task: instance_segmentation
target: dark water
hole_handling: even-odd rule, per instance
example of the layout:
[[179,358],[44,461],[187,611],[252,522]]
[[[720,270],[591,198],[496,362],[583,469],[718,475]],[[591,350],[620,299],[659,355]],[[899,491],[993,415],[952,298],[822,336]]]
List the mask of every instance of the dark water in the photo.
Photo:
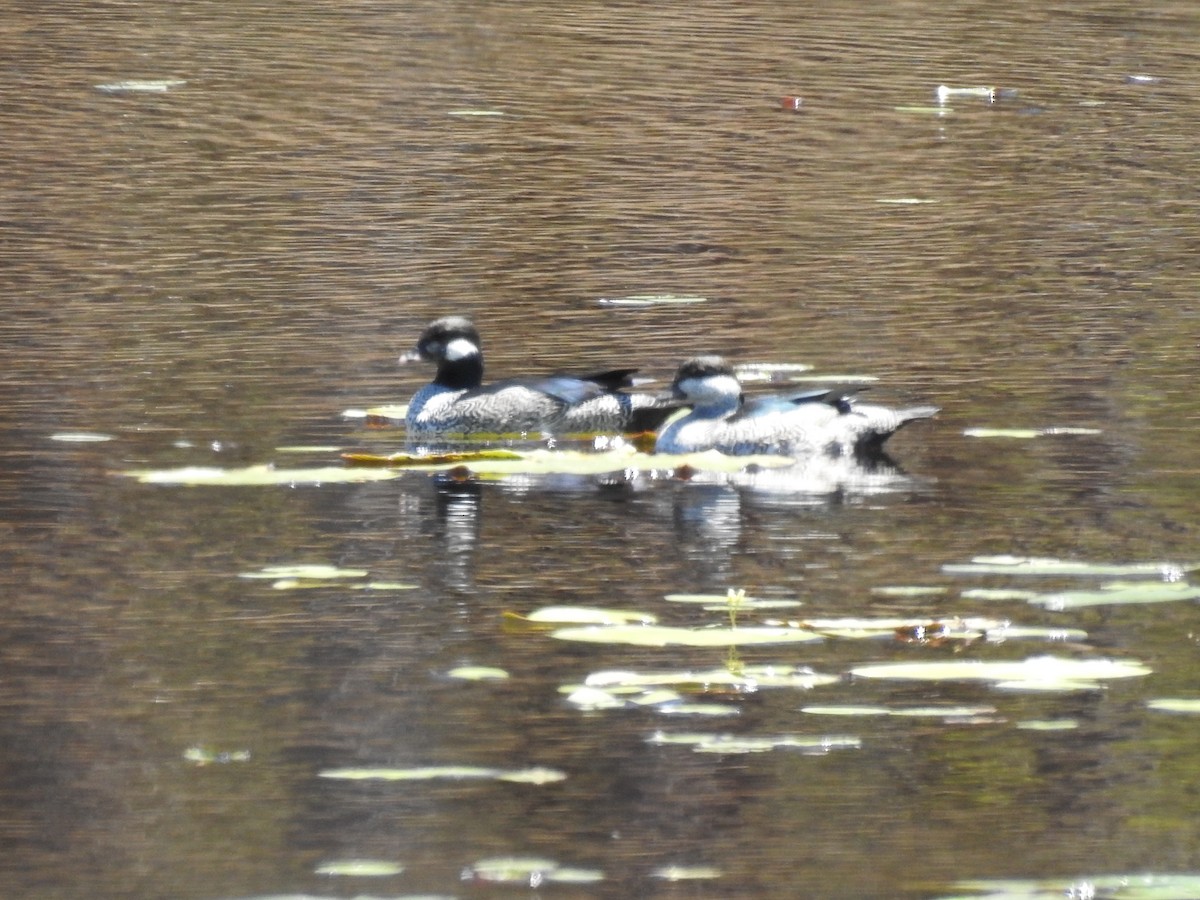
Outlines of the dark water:
[[[1195,695],[1197,607],[1189,602],[1052,613],[1021,602],[962,601],[959,589],[1012,581],[950,578],[939,567],[990,552],[1121,561],[1199,560],[1195,389],[1199,11],[1194,4],[772,4],[306,3],[244,4],[39,4],[7,13],[0,37],[7,79],[0,110],[3,186],[0,528],[0,883],[9,897],[247,897],[267,894],[533,896],[459,881],[463,868],[487,856],[534,855],[605,872],[597,886],[545,885],[536,896],[879,897],[949,895],[954,879],[1199,871],[1196,720],[1148,711],[1147,698]],[[874,400],[941,404],[943,416],[897,437],[892,450],[916,481],[901,491],[822,497],[675,482],[520,481],[447,496],[419,474],[377,484],[286,488],[178,488],[141,485],[112,473],[140,466],[298,464],[281,445],[361,445],[343,409],[406,399],[424,373],[394,367],[426,321],[452,311],[477,316],[493,374],[632,364],[661,379],[695,351],[878,376]],[[561,603],[646,609],[678,624],[690,620],[664,593],[731,589],[802,598],[804,616],[986,614],[1088,630],[1087,646],[1053,652],[1141,659],[1155,674],[1094,691],[1009,695],[973,685],[842,682],[810,692],[767,691],[741,699],[737,718],[674,720],[647,709],[580,713],[557,690],[601,668],[719,667],[724,651],[578,647],[503,628],[501,612]],[[339,783],[317,777],[333,766],[466,765],[561,768],[568,780],[540,787],[492,782]],[[859,751],[706,754],[644,742],[658,730],[857,735]],[[745,661],[801,663],[838,676],[861,662],[956,657],[954,649],[845,640],[743,652]],[[236,574],[301,561],[360,567],[414,591],[277,591]],[[993,704],[994,724],[805,716],[801,705]],[[382,879],[314,875],[320,863],[349,857],[402,861],[405,873]],[[941,84],[1017,89],[997,105],[957,98],[943,117],[927,110]],[[964,428],[1097,428],[1027,441],[965,437]],[[717,866],[720,879],[671,885],[650,876],[663,865]],[[707,298],[693,306],[612,307],[599,300],[649,293]],[[505,668],[503,684],[453,682],[443,673],[464,662]],[[1027,643],[965,649],[958,656],[1020,659],[1048,648]],[[945,585],[945,595],[885,598],[872,587]],[[182,79],[167,91],[96,89],[130,79]],[[202,766],[183,757],[193,746],[251,756]],[[1075,720],[1072,731],[1021,731],[1019,720]],[[113,436],[108,443],[68,444],[50,437],[78,430]]]

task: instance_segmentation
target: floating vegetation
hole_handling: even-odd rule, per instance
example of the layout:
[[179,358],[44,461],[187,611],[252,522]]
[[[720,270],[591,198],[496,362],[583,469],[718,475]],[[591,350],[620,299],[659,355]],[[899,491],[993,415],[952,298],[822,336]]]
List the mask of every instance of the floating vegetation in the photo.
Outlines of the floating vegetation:
[[839,681],[837,676],[816,673],[810,667],[786,665],[745,665],[733,671],[725,667],[706,670],[684,670],[644,672],[613,670],[603,670],[589,675],[585,680],[586,686],[611,690],[620,687],[643,687],[671,685],[694,693],[706,693],[715,691],[749,693],[761,688],[797,688],[805,690]]
[[805,690],[838,682],[837,676],[819,674],[806,667],[765,665],[741,666],[698,670],[642,672],[614,670],[596,672],[586,678],[584,685],[565,685],[559,689],[571,704],[582,710],[593,711],[652,706],[662,713],[700,715],[735,715],[741,711],[735,706],[723,704],[685,703],[684,695],[703,695],[734,698],[768,688],[789,688]]
[[963,591],[959,594],[963,599],[974,600],[1001,601],[1027,601],[1037,596],[1036,592],[1032,591],[1012,589],[972,589]]
[[216,751],[200,747],[190,747],[184,751],[183,756],[185,760],[199,765],[224,764],[249,761],[252,753],[248,750],[224,751]]
[[466,475],[487,476],[564,474],[585,476],[610,474],[614,472],[639,473],[669,477],[678,470],[735,473],[751,467],[766,468],[784,468],[794,464],[794,460],[781,456],[731,456],[714,451],[686,454],[645,454],[628,445],[620,445],[600,452],[536,449],[528,451],[490,450],[472,454],[436,456],[402,453],[387,455],[360,453],[342,454],[352,470],[391,467],[430,472],[462,469]]
[[1031,429],[969,428],[963,430],[963,436],[985,438],[1032,439],[1043,436],[1064,435],[1097,435],[1103,433],[1099,429],[1076,427],[1067,427],[1051,426],[1051,427]]
[[266,579],[270,580],[285,579],[307,580],[324,582],[336,579],[359,579],[369,577],[369,571],[361,569],[348,569],[326,564],[298,564],[294,565],[269,566],[257,571],[239,573],[238,577],[246,579]]
[[446,673],[448,677],[468,681],[499,681],[506,680],[510,677],[508,672],[501,668],[482,666],[461,666],[450,670]]
[[314,870],[316,874],[334,876],[381,877],[394,876],[400,874],[404,871],[404,866],[392,862],[366,859],[348,859],[327,862],[320,865]]
[[358,419],[369,420],[373,419],[392,420],[403,423],[407,415],[408,404],[387,404],[363,409],[350,409],[343,411],[342,416],[347,419]]
[[399,768],[365,767],[330,769],[319,772],[318,777],[341,780],[369,781],[474,780],[495,780],[519,783],[546,784],[564,780],[568,776],[561,771],[539,767],[517,770],[509,770],[472,766],[428,766],[430,767]]
[[613,298],[599,298],[597,303],[603,306],[626,307],[642,307],[698,304],[708,302],[708,298],[699,296],[664,294],[642,294]]
[[897,708],[863,705],[839,705],[835,706],[804,706],[800,712],[817,715],[864,717],[885,716],[919,718],[937,718],[973,724],[991,723],[996,721],[997,708],[990,706],[942,706]]
[[1146,702],[1148,708],[1160,711],[1192,714],[1200,713],[1200,699],[1170,698],[1157,698]]
[[84,432],[60,432],[50,435],[50,440],[69,443],[85,443],[106,442],[114,440],[114,436],[102,433]]
[[283,469],[265,463],[236,469],[227,469],[212,467],[189,467],[155,470],[127,470],[116,474],[136,479],[139,483],[178,486],[289,486],[368,482],[388,480],[398,477],[399,473],[395,470],[384,468],[350,468],[341,466]]
[[1076,730],[1079,725],[1078,721],[1073,719],[1056,719],[1052,720],[1028,720],[1017,722],[1015,727],[1021,730],[1050,732]]
[[1116,582],[1102,585],[1099,590],[1087,591],[1069,591],[1033,596],[1028,602],[1055,611],[1100,605],[1143,604],[1200,599],[1200,587],[1190,585],[1184,582]]
[[915,618],[849,618],[809,619],[795,624],[829,637],[848,639],[865,639],[892,638],[906,642],[937,642],[985,640],[994,643],[1010,640],[1025,639],[1053,641],[1082,641],[1087,639],[1087,631],[1061,627],[1019,626],[1009,621],[984,617],[948,617],[941,619]]
[[721,870],[715,867],[707,866],[663,866],[650,873],[651,877],[673,882],[693,880],[710,880],[720,878],[723,874]]
[[978,86],[954,87],[942,84],[935,91],[935,96],[939,104],[943,104],[952,99],[977,99],[989,104],[993,104],[1006,100],[1014,100],[1018,95],[1018,90],[1010,88],[997,88],[993,86]]
[[690,745],[695,752],[734,754],[763,753],[779,749],[799,750],[807,754],[820,755],[841,749],[857,749],[861,747],[861,739],[849,736],[809,736],[792,734],[769,736],[691,733],[668,734],[660,731],[647,738],[647,743],[655,745]]
[[731,603],[736,605],[738,611],[794,608],[802,605],[802,601],[791,599],[778,599],[758,598],[747,596],[743,594],[735,596],[735,592],[730,591],[725,594],[702,594],[680,593],[666,594],[664,599],[671,603],[694,604],[701,605],[705,611],[727,611]]
[[1179,564],[1163,562],[1133,563],[1095,563],[1052,558],[1026,557],[1006,555],[975,556],[969,563],[946,563],[940,568],[944,573],[964,575],[1032,575],[1041,576],[1158,577],[1165,581],[1178,581],[1184,572],[1200,568],[1200,563]]
[[947,593],[948,589],[942,586],[879,586],[871,588],[871,593],[881,596],[894,597],[912,597],[933,596]]
[[551,606],[537,609],[524,616],[513,613],[506,613],[505,617],[527,622],[552,625],[563,624],[619,625],[640,624],[655,624],[658,618],[652,614],[639,611],[606,609],[589,607]]
[[721,647],[811,642],[822,640],[821,636],[808,631],[784,627],[751,626],[747,627],[712,627],[690,628],[655,625],[589,626],[559,629],[551,633],[552,637],[562,640],[592,643],[649,647],[684,646],[695,647]]
[[866,665],[851,669],[850,674],[860,678],[950,682],[972,680],[992,682],[994,687],[1016,690],[1069,691],[1100,689],[1106,680],[1145,676],[1153,671],[1138,662],[1107,659],[1076,660],[1049,656],[1041,656],[1015,662],[995,662],[964,660]]
[[547,882],[556,883],[587,884],[604,881],[603,871],[563,866],[553,860],[533,857],[498,857],[479,860],[463,870],[461,879],[508,884],[525,884],[535,888]]
[[96,90],[106,93],[162,93],[187,84],[186,80],[175,78],[167,78],[163,79],[134,79],[103,83],[94,85]]
[[416,589],[417,585],[409,583],[366,581],[370,573],[365,570],[340,568],[323,564],[301,564],[285,566],[271,566],[256,572],[239,573],[238,577],[248,579],[270,579],[274,590],[299,590],[335,587],[342,589],[387,591]]
[[[1095,876],[1079,879],[973,879],[957,881],[951,886],[957,891],[969,891],[980,900],[1061,900],[1066,897],[1090,900],[1190,900],[1200,896],[1200,874],[1127,874]],[[966,900],[960,896],[953,900]]]

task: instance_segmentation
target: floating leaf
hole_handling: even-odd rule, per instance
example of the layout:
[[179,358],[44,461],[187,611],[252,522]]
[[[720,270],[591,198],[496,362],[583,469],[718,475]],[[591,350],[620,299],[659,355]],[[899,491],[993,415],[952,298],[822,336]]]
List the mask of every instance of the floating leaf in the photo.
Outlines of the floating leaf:
[[726,668],[647,672],[608,670],[596,672],[587,677],[586,685],[593,688],[640,687],[671,685],[685,689],[703,691],[712,688],[730,688],[749,692],[761,688],[790,688],[809,689],[838,682],[837,676],[819,674],[807,667],[784,665],[761,665],[757,666],[744,666],[734,672]]
[[379,455],[360,453],[343,455],[354,472],[395,465],[414,471],[443,471],[464,466],[475,476],[536,475],[564,474],[585,476],[609,474],[615,472],[659,474],[667,476],[684,467],[693,471],[735,473],[750,467],[781,468],[792,466],[794,461],[784,456],[731,456],[714,451],[686,454],[642,454],[629,446],[619,446],[602,452],[539,449],[523,452],[504,450],[478,454],[471,462],[439,461],[439,457],[425,457],[408,454]]
[[625,625],[633,623],[654,624],[658,617],[645,612],[584,607],[552,606],[535,610],[524,617],[526,621],[542,623],[610,625]]
[[978,600],[1005,601],[1025,601],[1036,597],[1037,593],[1032,591],[1009,589],[972,589],[970,590],[962,591],[960,596],[965,599]]
[[1200,699],[1170,698],[1160,698],[1147,701],[1147,706],[1152,709],[1169,712],[1190,713],[1200,713]]
[[772,599],[743,596],[732,597],[728,594],[697,594],[676,593],[665,595],[665,600],[675,603],[701,604],[706,611],[722,611],[732,609],[741,610],[794,608],[802,605],[801,601],[788,599]]
[[333,445],[286,445],[273,448],[276,453],[291,454],[302,454],[315,453],[324,455],[339,453],[342,451],[342,447]]
[[563,780],[567,775],[556,770],[539,768],[510,771],[492,768],[471,766],[432,766],[405,769],[373,767],[345,768],[324,770],[318,773],[319,777],[342,780],[411,781],[418,780],[457,780],[490,779],[540,784]]
[[562,771],[546,767],[533,767],[526,769],[502,772],[496,776],[497,780],[515,783],[541,785],[559,782],[566,779],[567,775]]
[[972,879],[953,883],[954,890],[975,892],[984,900],[1061,900],[1065,898],[1087,898],[1091,900],[1193,900],[1200,895],[1200,874],[1148,874],[1135,874],[1095,876],[1073,880],[1067,878],[1031,880],[1027,879]]
[[50,440],[71,443],[109,442],[115,438],[111,435],[101,433],[81,432],[61,432],[50,435]]
[[651,872],[651,877],[669,881],[708,880],[720,878],[723,874],[721,870],[715,867],[703,866],[663,866]]
[[871,588],[871,593],[882,596],[897,597],[917,597],[938,595],[946,593],[948,589],[941,586],[879,586]]
[[574,689],[567,696],[567,702],[581,709],[589,711],[597,711],[626,708],[629,704],[628,698],[617,696],[614,692],[589,686],[582,686]]
[[324,875],[366,877],[382,877],[398,875],[404,871],[404,867],[398,864],[385,861],[362,859],[349,859],[327,862],[322,864],[315,869],[315,874]]
[[460,666],[447,672],[448,677],[464,680],[475,681],[492,681],[505,680],[509,678],[509,673],[503,669],[484,666]]
[[996,707],[986,706],[924,707],[894,708],[871,706],[807,706],[801,708],[801,712],[820,715],[865,716],[881,716],[975,720],[981,717],[990,717],[997,713]]
[[708,298],[697,296],[662,294],[644,294],[613,298],[600,298],[597,302],[604,306],[631,307],[644,307],[666,305],[688,305],[708,302]]
[[1058,719],[1054,720],[1029,720],[1017,722],[1016,727],[1021,730],[1040,731],[1048,732],[1059,731],[1074,730],[1078,728],[1078,722],[1073,719]]
[[235,762],[243,762],[251,760],[251,754],[249,750],[226,751],[215,751],[199,747],[191,747],[184,751],[183,758],[188,761],[199,765],[218,764],[225,764]]
[[812,642],[822,640],[820,636],[807,631],[789,628],[771,627],[703,628],[688,628],[652,625],[644,626],[628,625],[624,626],[590,626],[560,629],[552,632],[551,636],[561,640],[608,644],[616,644],[651,647],[680,646],[703,647],[726,647],[730,646]]
[[1178,580],[1182,572],[1200,568],[1200,563],[1180,564],[1161,562],[1137,563],[1096,563],[1048,558],[995,555],[974,557],[969,563],[951,563],[942,565],[941,570],[947,574],[1069,576],[1127,577],[1134,576],[1160,577],[1166,580]]
[[188,467],[158,470],[128,470],[117,474],[136,479],[139,483],[180,486],[287,486],[366,482],[389,480],[398,477],[399,473],[393,469],[379,468],[317,467],[313,468],[278,469],[270,465],[254,465],[237,469],[226,469],[211,467]]
[[963,432],[964,436],[984,438],[1033,439],[1043,436],[1064,435],[1095,435],[1103,433],[1099,429],[1062,426],[1052,426],[1044,428],[1028,429],[974,428],[966,428]]
[[736,707],[728,704],[708,703],[677,703],[677,704],[661,707],[659,711],[666,715],[702,716],[719,717],[740,715],[741,711]]
[[1183,582],[1153,582],[1131,583],[1122,582],[1102,585],[1098,591],[1069,591],[1039,595],[1029,598],[1030,603],[1055,611],[1099,605],[1140,604],[1200,599],[1200,587],[1190,585]]
[[246,579],[289,579],[323,581],[338,579],[360,579],[369,576],[368,570],[344,568],[326,564],[297,564],[293,565],[269,566],[257,571],[239,573],[238,577]]
[[893,637],[906,640],[953,641],[985,639],[991,642],[1024,639],[1059,641],[1082,641],[1087,639],[1087,631],[1067,628],[1014,625],[1008,621],[983,617],[947,617],[940,619],[918,618],[848,618],[803,620],[800,625],[826,636],[847,639],[877,639],[883,637]]
[[815,736],[793,735],[755,736],[723,734],[671,734],[657,732],[647,739],[647,743],[658,745],[690,745],[695,752],[730,753],[742,754],[767,752],[778,749],[796,749],[811,753],[825,753],[838,749],[857,749],[862,745],[859,738],[844,736]]
[[603,881],[605,876],[600,870],[561,866],[553,860],[533,857],[500,857],[481,860],[473,864],[465,870],[464,876],[482,881],[509,884],[527,884],[534,888],[544,882],[572,884],[588,884]]
[[1076,690],[1097,688],[1105,680],[1149,675],[1151,670],[1138,662],[1106,659],[1077,660],[1047,656],[1041,656],[1015,662],[993,662],[962,660],[867,665],[851,669],[851,675],[864,678],[935,681],[981,680],[993,682],[996,687],[1026,690]]
[[98,84],[94,86],[96,90],[107,93],[136,93],[140,92],[161,93],[187,84],[186,80],[174,78],[167,78],[163,79],[132,79]]

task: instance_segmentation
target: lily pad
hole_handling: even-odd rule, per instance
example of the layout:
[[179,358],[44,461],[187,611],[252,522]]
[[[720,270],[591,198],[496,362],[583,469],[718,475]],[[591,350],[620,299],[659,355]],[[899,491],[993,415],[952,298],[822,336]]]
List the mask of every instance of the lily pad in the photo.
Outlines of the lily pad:
[[565,779],[567,775],[557,770],[538,768],[519,770],[505,770],[485,767],[467,766],[433,766],[404,769],[375,767],[345,768],[324,770],[318,773],[319,777],[330,779],[364,781],[473,780],[493,779],[522,783],[544,784]]
[[997,713],[997,708],[989,706],[944,706],[897,708],[870,706],[807,706],[801,708],[801,712],[819,715],[864,716],[881,716],[975,720],[983,720],[992,721],[991,717]]
[[539,623],[609,625],[626,625],[635,623],[652,624],[657,622],[657,617],[652,614],[638,611],[584,607],[552,606],[535,610],[523,618],[527,621]]
[[723,874],[720,869],[710,866],[663,866],[651,872],[651,877],[668,881],[709,880],[720,878]]
[[223,764],[238,762],[245,762],[251,760],[251,754],[250,750],[216,751],[201,747],[191,747],[184,751],[183,758],[198,765]]
[[545,882],[572,884],[589,884],[604,881],[604,873],[599,870],[562,866],[550,859],[531,857],[496,857],[477,861],[465,870],[464,877],[487,882],[509,884],[525,884],[535,887]]
[[[1068,878],[1031,880],[1027,879],[972,879],[955,882],[953,886],[956,891],[969,891],[981,900],[1060,900],[1064,898],[1087,898],[1091,900],[1193,900],[1200,895],[1200,874],[1134,874],[1093,876],[1074,880]],[[965,900],[961,895],[954,900]]]
[[404,871],[404,866],[386,861],[363,859],[349,859],[326,862],[320,865],[315,870],[315,874],[324,875],[366,877],[384,877],[398,875]]
[[452,460],[403,453],[388,455],[357,453],[342,456],[351,466],[350,471],[372,470],[387,471],[394,466],[416,471],[436,472],[464,467],[475,476],[536,475],[561,474],[587,476],[621,472],[668,476],[681,468],[695,471],[735,473],[754,466],[761,468],[784,468],[794,464],[794,460],[781,456],[731,456],[714,451],[686,454],[648,454],[639,452],[626,444],[600,452],[537,449],[521,452],[504,450],[480,453],[465,463],[455,454]]
[[69,443],[83,443],[106,442],[114,440],[114,436],[108,434],[87,432],[61,432],[50,435],[50,440]]
[[162,93],[187,84],[186,80],[175,78],[165,78],[163,79],[132,79],[96,84],[95,89],[102,92],[115,94],[122,93]]
[[708,302],[708,298],[697,296],[665,294],[642,294],[613,298],[600,298],[597,302],[603,306],[628,307],[641,307],[687,305],[701,304]]
[[841,679],[835,676],[817,673],[808,667],[785,665],[742,666],[735,672],[727,668],[646,672],[607,670],[596,672],[588,676],[584,683],[589,687],[611,689],[615,687],[642,687],[670,685],[689,690],[702,691],[712,688],[723,688],[751,691],[761,688],[796,688],[804,690],[835,683]]
[[1182,572],[1200,568],[1200,563],[1178,564],[1163,562],[1129,563],[1098,563],[1050,558],[993,555],[975,557],[968,563],[949,563],[942,566],[942,571],[949,574],[976,575],[1031,575],[1038,576],[1159,577],[1165,580],[1177,580]]
[[139,483],[178,486],[228,486],[235,487],[258,486],[288,486],[370,482],[397,478],[400,472],[385,468],[350,468],[341,466],[285,469],[267,465],[253,465],[244,468],[226,469],[214,467],[189,467],[155,470],[126,470],[117,474],[136,479]]
[[1152,671],[1137,661],[1104,659],[1079,660],[1047,656],[1041,656],[1015,662],[993,662],[962,660],[867,665],[853,668],[851,674],[860,678],[929,681],[954,681],[975,680],[992,682],[995,687],[1024,690],[1069,691],[1100,688],[1106,680],[1145,676]]
[[1017,722],[1015,727],[1022,730],[1050,732],[1076,730],[1079,726],[1078,721],[1073,719],[1056,719],[1052,720],[1028,720]]
[[1052,426],[1043,428],[1021,429],[983,428],[979,427],[963,429],[964,436],[984,438],[1033,439],[1043,436],[1064,435],[1095,435],[1103,433],[1098,429],[1063,426]]
[[289,579],[323,581],[338,579],[360,579],[369,576],[368,570],[344,568],[326,564],[297,564],[291,565],[269,566],[257,571],[239,573],[238,577],[246,579]]
[[1134,583],[1121,582],[1102,585],[1098,591],[1070,591],[1038,595],[1029,599],[1030,603],[1055,611],[1100,605],[1139,604],[1169,602],[1200,599],[1200,587],[1181,582],[1148,582]]
[[1010,589],[972,589],[963,591],[959,594],[963,599],[974,600],[1003,601],[1026,601],[1036,597],[1037,593],[1033,591]]
[[559,629],[551,633],[552,637],[562,640],[593,643],[650,647],[682,646],[699,647],[721,647],[812,642],[822,640],[821,636],[807,631],[783,627],[689,628],[653,625],[644,626],[626,625],[622,626],[589,626]]
[[839,749],[857,749],[861,747],[861,740],[855,737],[843,736],[813,736],[789,734],[785,735],[763,736],[720,734],[671,734],[657,732],[647,739],[647,743],[658,745],[689,745],[696,752],[739,754],[767,752],[778,749],[795,749],[810,753],[825,753]]
[[1169,712],[1188,713],[1200,713],[1200,699],[1174,698],[1158,698],[1147,701],[1147,706],[1152,709]]
[[910,597],[937,596],[948,592],[948,588],[941,586],[926,586],[915,585],[911,586],[879,586],[871,588],[871,593],[880,596],[905,598]]
[[457,679],[472,681],[501,681],[509,678],[509,673],[501,668],[482,666],[460,666],[448,671],[446,676]]
[[800,600],[777,598],[759,598],[742,595],[720,594],[702,594],[674,593],[666,595],[664,599],[669,602],[695,604],[701,605],[707,611],[745,610],[794,608],[803,605]]

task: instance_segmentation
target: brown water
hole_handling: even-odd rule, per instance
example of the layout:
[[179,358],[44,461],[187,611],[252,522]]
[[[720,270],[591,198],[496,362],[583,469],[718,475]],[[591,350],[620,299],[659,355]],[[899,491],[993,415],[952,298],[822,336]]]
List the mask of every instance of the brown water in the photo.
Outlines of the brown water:
[[[599,885],[546,885],[537,896],[936,897],[956,879],[1198,871],[1196,720],[1146,710],[1146,698],[1195,695],[1197,607],[1189,602],[1052,613],[1021,602],[964,602],[959,589],[1011,582],[942,576],[940,566],[991,552],[1121,561],[1199,560],[1195,389],[1199,10],[1193,3],[949,4],[325,3],[194,3],[30,4],[7,12],[0,34],[7,82],[0,108],[5,376],[1,381],[0,882],[5,896],[62,898],[534,894],[460,882],[461,870],[486,856],[536,855],[605,872]],[[493,375],[634,363],[661,380],[695,351],[880,376],[874,400],[941,404],[942,417],[897,436],[892,450],[916,480],[899,491],[828,497],[673,482],[601,486],[588,479],[527,480],[444,496],[421,474],[375,485],[232,489],[149,487],[112,474],[136,466],[297,464],[280,445],[357,445],[345,408],[404,400],[427,373],[394,366],[428,320],[451,311],[477,316]],[[603,667],[720,666],[724,652],[583,647],[503,630],[500,613],[556,603],[639,608],[687,622],[664,593],[730,589],[804,599],[803,615],[980,614],[1087,629],[1088,645],[1055,653],[1139,658],[1155,672],[1096,691],[1029,695],[966,685],[843,682],[811,692],[765,691],[735,702],[737,718],[676,720],[647,709],[580,713],[557,690]],[[331,766],[454,765],[561,768],[568,780],[540,787],[490,782],[337,783],[317,776]],[[645,744],[655,730],[857,735],[859,751],[706,754]],[[860,662],[955,657],[949,648],[833,640],[742,655],[842,674]],[[276,591],[236,574],[299,561],[355,566],[416,591]],[[918,704],[994,704],[995,724],[805,716],[805,704]],[[314,875],[320,863],[349,857],[401,861],[404,874],[382,879]],[[1017,89],[997,105],[957,98],[948,116],[928,111],[941,84]],[[979,427],[1092,427],[1101,433],[1022,441],[964,437]],[[443,674],[461,663],[501,666],[512,676],[499,686],[453,681]],[[673,885],[650,877],[660,866],[714,865],[721,878]],[[599,300],[646,294],[706,297],[704,304],[614,308]],[[1023,658],[1048,648],[1028,643],[961,651],[970,658]],[[96,89],[130,79],[182,79],[165,92]],[[251,756],[203,767],[183,758],[192,746]],[[946,595],[886,598],[872,587],[947,586]],[[1072,731],[1021,731],[1019,720],[1075,720]],[[72,430],[111,435],[105,444],[52,441]]]

